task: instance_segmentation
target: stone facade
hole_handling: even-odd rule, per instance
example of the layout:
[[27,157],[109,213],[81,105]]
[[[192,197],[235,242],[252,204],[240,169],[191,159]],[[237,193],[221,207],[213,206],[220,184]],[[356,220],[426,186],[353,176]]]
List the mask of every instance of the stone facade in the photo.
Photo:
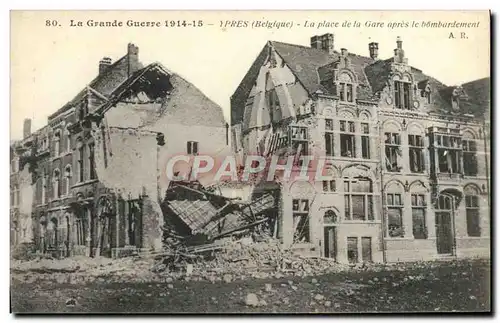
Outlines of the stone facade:
[[[310,47],[268,41],[231,98],[233,147],[240,160],[249,155],[271,156],[284,148],[291,149],[294,154],[320,157],[326,161],[327,177],[320,180],[282,182],[277,189],[281,198],[279,236],[285,246],[297,249],[306,254],[331,257],[340,262],[390,262],[490,255],[489,135],[483,133],[489,111],[489,79],[478,80],[455,87],[447,86],[408,64],[401,40],[397,40],[393,58],[382,60],[378,58],[378,43],[369,43],[369,57],[349,53],[347,49],[335,50],[333,34],[312,37]],[[311,173],[316,166],[310,164]]]

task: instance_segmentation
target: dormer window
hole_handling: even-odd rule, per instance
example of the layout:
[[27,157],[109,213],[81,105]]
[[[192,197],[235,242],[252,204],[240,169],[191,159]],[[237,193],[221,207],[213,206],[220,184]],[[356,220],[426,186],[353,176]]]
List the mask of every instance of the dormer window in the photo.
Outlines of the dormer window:
[[345,102],[354,102],[354,96],[355,98],[353,83],[352,84],[352,79],[348,74],[344,73],[340,75],[338,82],[338,93],[340,101]]
[[410,83],[406,82],[398,81],[394,81],[394,91],[395,103],[395,107],[399,109],[410,109],[411,106],[410,101]]

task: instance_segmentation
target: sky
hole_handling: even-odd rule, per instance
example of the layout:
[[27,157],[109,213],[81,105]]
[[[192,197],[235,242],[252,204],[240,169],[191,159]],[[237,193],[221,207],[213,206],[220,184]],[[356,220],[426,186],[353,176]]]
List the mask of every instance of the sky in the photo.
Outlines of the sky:
[[[139,59],[145,65],[154,62],[159,62],[168,69],[180,75],[195,85],[222,108],[225,116],[229,120],[230,107],[229,100],[256,57],[268,40],[272,40],[309,46],[311,36],[332,32],[335,36],[335,49],[346,48],[353,53],[368,56],[368,42],[375,41],[379,43],[379,57],[383,59],[392,57],[398,35],[403,41],[403,48],[410,64],[448,85],[457,85],[490,75],[489,17],[487,12],[401,12],[335,11],[212,12],[106,11],[82,12],[72,11],[60,12],[43,11],[39,12],[12,12],[11,18],[11,139],[19,139],[22,135],[23,118],[33,118],[33,131],[46,125],[48,116],[69,101],[97,75],[99,60],[106,56],[111,57],[114,61],[126,54],[128,42],[139,46]],[[442,21],[479,22],[478,28],[429,28],[389,27],[390,24],[430,21]],[[71,22],[81,21],[85,26],[88,20],[99,21],[115,21],[126,23],[128,19],[137,22],[159,21],[162,27],[70,27]],[[293,28],[251,28],[252,21],[267,21],[294,22]],[[203,21],[203,27],[163,27],[164,21]],[[220,28],[220,21],[248,21],[251,26]],[[360,27],[341,27],[344,21],[361,23]],[[316,27],[304,27],[306,21],[316,23]],[[47,26],[47,21],[56,21],[56,26]],[[319,23],[329,23],[329,27],[317,27]],[[465,32],[467,38],[460,39],[460,32]],[[383,21],[384,27],[372,26]],[[339,27],[330,27],[335,23],[339,23]],[[451,31],[456,38],[449,38]]]

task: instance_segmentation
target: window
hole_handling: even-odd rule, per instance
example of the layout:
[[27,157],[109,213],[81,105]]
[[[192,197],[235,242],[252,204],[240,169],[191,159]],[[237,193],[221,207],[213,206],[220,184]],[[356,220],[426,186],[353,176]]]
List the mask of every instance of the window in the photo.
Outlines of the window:
[[410,83],[398,81],[394,81],[394,89],[395,103],[395,107],[399,109],[410,109],[411,106],[410,101]]
[[325,151],[327,156],[334,156],[334,145],[333,120],[331,119],[325,119]]
[[42,187],[41,188],[41,204],[44,204],[46,201],[46,183],[47,181],[46,176],[44,172],[42,172],[41,179],[42,179],[41,182]]
[[67,165],[65,169],[65,189],[64,194],[69,195],[70,191],[72,174],[71,166],[69,165]]
[[52,187],[54,195],[54,199],[61,197],[61,185],[60,181],[61,181],[60,174],[58,169],[57,168],[54,172],[52,179]]
[[327,181],[323,181],[323,191],[326,192],[335,192],[336,190],[336,184],[335,180],[331,180]]
[[361,240],[362,254],[362,258],[363,262],[372,262],[372,244],[371,237],[362,237]]
[[347,220],[359,220],[363,221],[367,220],[373,220],[373,198],[372,183],[370,179],[362,178],[358,178],[356,179],[348,179],[344,181],[345,216]]
[[478,237],[482,234],[480,234],[479,201],[479,195],[466,195],[465,198],[466,213],[467,227],[467,232],[468,236],[474,237]]
[[385,133],[385,151],[386,167],[388,171],[393,172],[397,172],[401,171],[401,146],[400,134],[396,133]]
[[198,153],[198,142],[192,141],[188,141],[187,144],[187,154],[197,155]]
[[79,182],[83,182],[85,179],[84,172],[85,174],[84,167],[84,158],[85,150],[84,146],[80,143],[80,147],[78,149],[78,170]]
[[361,123],[361,127],[362,133],[361,137],[362,153],[362,158],[366,159],[370,159],[370,151],[369,128],[369,124],[367,123]]
[[402,218],[403,212],[403,206],[402,195],[399,193],[389,193],[386,195],[387,201],[386,199],[387,209],[387,221],[388,233],[389,237],[404,237],[403,216]]
[[66,152],[70,152],[71,150],[71,134],[69,130],[69,125],[67,125],[65,129],[65,150]]
[[411,194],[412,212],[413,233],[414,239],[427,239],[427,231],[425,218],[426,210],[426,199],[424,194]]
[[340,101],[345,102],[354,102],[354,97],[353,84],[349,82],[346,81],[351,79],[350,78],[350,77],[345,74],[341,76],[343,80],[339,83],[339,97]]
[[[297,155],[302,156],[304,156],[308,154],[308,129],[305,127],[290,126],[290,131],[291,143],[293,151],[295,151]],[[302,165],[303,160],[299,160],[299,165]]]
[[90,144],[89,147],[89,166],[90,174],[89,172],[90,178],[91,180],[97,178],[95,167],[95,146],[94,144]]
[[356,237],[347,237],[347,254],[349,263],[357,263],[358,261],[358,238]]
[[343,157],[355,157],[355,126],[354,121],[348,121],[340,120],[340,126],[341,156]]
[[85,231],[86,233],[85,221],[82,216],[75,219],[75,230],[76,238],[75,236],[76,242],[75,240],[76,245],[85,245],[86,243],[86,237]]
[[468,176],[476,176],[478,172],[478,169],[476,153],[477,149],[476,148],[476,142],[473,140],[462,140],[463,152],[464,174]]
[[293,199],[293,214],[294,236],[294,243],[310,242],[309,225],[309,200],[305,199]]
[[461,144],[461,138],[457,136],[446,135],[436,134],[434,144],[437,150],[438,165],[440,173],[460,173],[461,155],[462,152],[460,142]]
[[275,89],[266,92],[269,110],[273,116],[273,120],[276,121],[280,120],[281,118],[280,104],[278,96]]
[[54,135],[54,156],[58,156],[60,153],[60,147],[61,135],[60,131],[56,131]]
[[423,137],[419,135],[408,135],[409,148],[410,168],[411,172],[416,173],[420,173],[424,172],[425,167],[424,156],[424,144]]

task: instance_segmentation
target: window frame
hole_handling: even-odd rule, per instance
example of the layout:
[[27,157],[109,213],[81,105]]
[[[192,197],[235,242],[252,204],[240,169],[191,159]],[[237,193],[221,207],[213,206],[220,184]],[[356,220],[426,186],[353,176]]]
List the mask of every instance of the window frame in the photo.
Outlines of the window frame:
[[[310,222],[310,205],[311,201],[309,199],[299,198],[293,198],[292,201],[292,209],[293,231],[293,243],[311,243],[311,236],[310,229],[311,231]],[[300,234],[298,237],[296,236],[302,221],[303,221],[301,228]],[[296,226],[295,224],[295,217],[300,217]],[[305,241],[301,241],[297,240],[303,236],[305,237]],[[305,229],[307,231],[301,231]],[[295,206],[297,202],[297,207]]]
[[[414,239],[428,239],[428,230],[426,218],[427,214],[427,197],[425,193],[418,193],[416,192],[411,194],[412,219],[412,230]],[[415,229],[415,210],[419,210],[423,211],[423,227],[422,234],[417,236],[415,234],[416,230]]]
[[[410,172],[419,174],[424,173],[426,169],[425,152],[425,145],[424,136],[420,134],[408,134],[408,144],[409,160]],[[420,161],[420,169],[415,170],[412,161],[415,157]],[[414,151],[415,155],[413,153]]]
[[[404,226],[404,190],[396,192],[395,191],[387,192],[385,197],[386,201],[387,217],[387,222],[385,230],[386,232],[386,236],[390,238],[404,238],[406,234]],[[391,231],[390,224],[390,210],[397,210],[399,213],[399,218],[400,226],[399,231]],[[396,202],[396,196],[399,196],[399,203]],[[392,236],[391,232],[395,232],[397,234]],[[394,229],[397,230],[399,229]]]
[[[355,221],[370,222],[375,221],[374,206],[374,199],[373,180],[367,177],[357,177],[353,178],[343,178],[344,192],[344,217],[346,221]],[[358,197],[362,196],[364,205],[364,219],[354,219],[353,202],[353,196]],[[353,183],[357,183],[361,181],[364,182],[364,181],[368,182],[369,186],[369,192],[351,190],[353,189]]]
[[[384,132],[385,139],[384,144],[385,169],[389,172],[401,172],[403,167],[401,162],[402,158],[402,151],[401,134],[393,132]],[[396,159],[396,165],[394,168],[393,164],[387,163],[392,161],[390,160],[394,155]],[[388,151],[389,153],[390,156],[388,156]]]
[[[480,200],[478,194],[473,194],[469,193],[464,196],[465,203],[466,217],[466,228],[468,237],[481,237],[481,231],[480,208]],[[469,218],[472,216],[476,217],[475,222],[476,228],[470,228],[469,225],[470,225]],[[473,229],[478,230],[473,232]]]

